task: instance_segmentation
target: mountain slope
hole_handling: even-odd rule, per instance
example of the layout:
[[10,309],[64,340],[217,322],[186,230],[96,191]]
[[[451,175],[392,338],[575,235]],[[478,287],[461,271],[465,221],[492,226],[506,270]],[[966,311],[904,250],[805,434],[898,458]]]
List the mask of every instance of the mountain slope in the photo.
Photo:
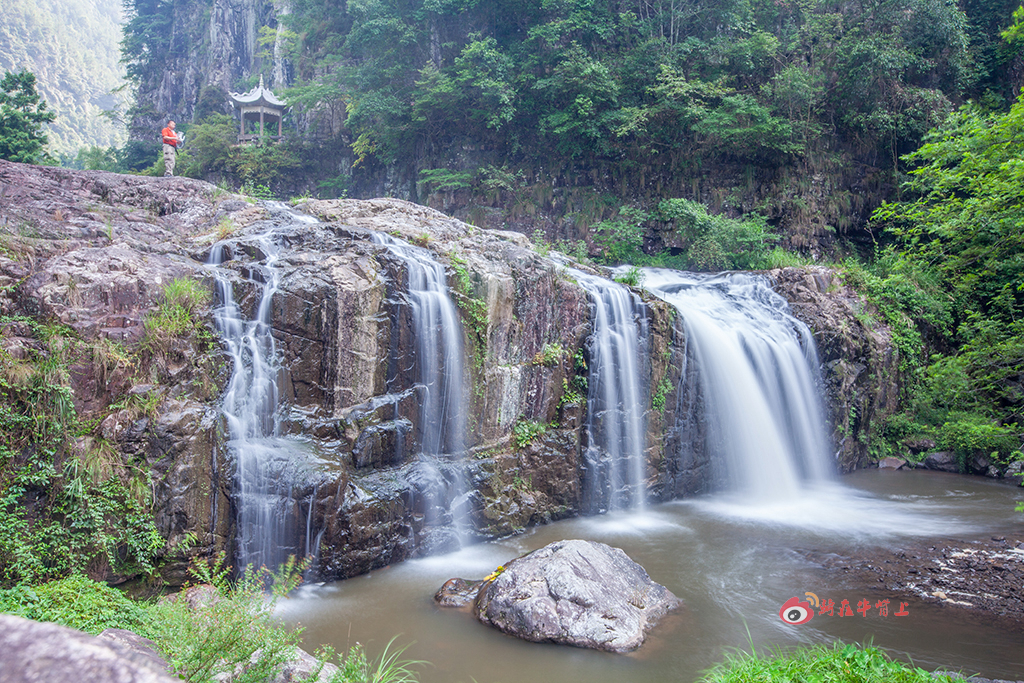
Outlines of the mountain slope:
[[124,83],[120,65],[121,9],[119,0],[82,0],[72,3],[61,0],[5,0],[0,6],[0,71],[30,70],[36,74],[41,95],[59,118],[48,129],[51,154],[73,153],[83,145],[107,146],[119,143],[123,136],[123,126],[112,124],[100,115],[101,111],[116,108],[121,97],[110,92]]

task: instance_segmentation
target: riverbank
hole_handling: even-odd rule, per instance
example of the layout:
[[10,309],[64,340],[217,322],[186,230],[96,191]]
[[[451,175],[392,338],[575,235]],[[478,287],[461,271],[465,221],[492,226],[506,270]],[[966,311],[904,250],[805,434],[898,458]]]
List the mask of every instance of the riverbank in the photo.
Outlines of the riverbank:
[[957,609],[971,609],[1015,620],[1024,628],[1024,593],[1020,590],[1024,582],[1024,533],[1018,534],[1001,534],[972,539],[927,540],[919,542],[909,541],[899,549],[880,548],[858,553],[857,557],[836,555],[807,557],[829,571],[843,573],[845,580],[857,581],[865,585],[877,585],[891,592]]

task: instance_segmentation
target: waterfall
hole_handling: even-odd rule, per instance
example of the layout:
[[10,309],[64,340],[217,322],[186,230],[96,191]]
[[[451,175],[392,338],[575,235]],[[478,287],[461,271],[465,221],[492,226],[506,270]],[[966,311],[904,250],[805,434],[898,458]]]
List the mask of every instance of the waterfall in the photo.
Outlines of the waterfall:
[[[234,496],[237,524],[236,565],[240,570],[249,566],[275,568],[291,555],[301,555],[300,537],[304,535],[307,522],[292,493],[298,474],[298,464],[309,460],[303,443],[279,435],[278,380],[280,369],[271,326],[271,301],[278,288],[280,275],[276,265],[280,255],[280,247],[271,230],[255,239],[263,262],[252,267],[250,283],[258,289],[258,304],[252,318],[245,316],[235,299],[232,282],[233,272],[219,266],[231,257],[230,247],[222,241],[213,246],[207,261],[216,281],[217,301],[214,318],[232,365],[231,375],[222,399],[222,409],[229,431],[227,446],[234,463]],[[267,204],[273,213],[287,212],[289,219],[310,222],[310,218],[293,212],[282,205]]]
[[586,507],[593,511],[642,508],[645,503],[645,431],[644,418],[645,404],[642,399],[646,394],[642,385],[642,341],[647,340],[647,322],[641,302],[623,285],[573,269],[572,275],[591,297],[593,329],[589,344],[588,388],[584,454]]
[[[428,250],[381,233],[374,233],[373,241],[384,246],[407,266],[407,297],[415,341],[417,376],[417,394],[420,411],[418,425],[422,466],[428,470],[420,479],[428,483],[428,511],[445,507],[445,500],[465,497],[467,486],[459,467],[451,468],[452,490],[449,496],[444,490],[445,482],[438,465],[441,457],[463,454],[465,450],[466,415],[469,407],[465,397],[463,335],[460,318],[448,291],[444,269]],[[466,507],[457,500],[449,508],[457,533],[462,537],[468,530]]]
[[696,366],[703,398],[708,448],[715,461],[723,464],[732,489],[753,500],[796,500],[807,485],[826,482],[832,478],[822,405],[816,350],[809,328],[790,314],[787,301],[771,290],[764,278],[749,274],[702,275],[662,269],[644,269],[644,287],[675,307],[684,321],[689,352]]

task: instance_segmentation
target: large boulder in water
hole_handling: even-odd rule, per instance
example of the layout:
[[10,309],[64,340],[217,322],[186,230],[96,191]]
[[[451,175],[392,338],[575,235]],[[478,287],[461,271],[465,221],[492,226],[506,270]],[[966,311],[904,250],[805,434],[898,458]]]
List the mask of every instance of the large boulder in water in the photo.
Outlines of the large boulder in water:
[[652,581],[646,571],[621,550],[601,543],[579,540],[565,540],[551,544],[508,563],[503,572],[481,591],[477,599],[476,614],[481,621],[511,635],[535,642],[550,642],[615,652],[631,652],[641,645],[648,630],[664,615],[681,604],[679,599],[663,586]]

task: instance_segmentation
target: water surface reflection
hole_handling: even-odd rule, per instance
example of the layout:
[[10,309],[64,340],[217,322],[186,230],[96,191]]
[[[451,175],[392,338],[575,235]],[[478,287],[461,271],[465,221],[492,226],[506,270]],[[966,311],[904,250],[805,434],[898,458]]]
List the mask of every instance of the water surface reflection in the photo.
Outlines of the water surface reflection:
[[[963,539],[1022,531],[1021,514],[1014,512],[1014,501],[1023,497],[1020,489],[1001,482],[938,473],[869,471],[844,477],[841,486],[820,489],[789,505],[755,508],[725,497],[709,497],[654,506],[639,515],[620,514],[563,521],[502,541],[470,547],[453,554],[404,563],[342,582],[305,587],[279,605],[279,613],[288,623],[302,623],[308,650],[326,643],[342,650],[359,641],[374,655],[396,634],[401,645],[413,643],[404,655],[433,663],[421,674],[422,683],[512,683],[546,681],[598,683],[692,681],[731,649],[782,647],[835,640],[872,642],[924,668],[950,667],[995,678],[1018,678],[1024,675],[1024,632],[1019,625],[967,610],[944,608],[909,597],[908,616],[817,616],[805,625],[791,626],[780,621],[777,610],[787,599],[812,591],[821,598],[876,601],[889,597],[896,605],[900,599],[874,586],[852,584],[841,571],[820,569],[807,555],[850,554],[935,539]],[[636,653],[617,655],[519,641],[476,623],[469,613],[436,608],[432,592],[451,577],[480,578],[517,555],[563,538],[585,538],[620,547],[686,602],[684,608],[665,619]]]

